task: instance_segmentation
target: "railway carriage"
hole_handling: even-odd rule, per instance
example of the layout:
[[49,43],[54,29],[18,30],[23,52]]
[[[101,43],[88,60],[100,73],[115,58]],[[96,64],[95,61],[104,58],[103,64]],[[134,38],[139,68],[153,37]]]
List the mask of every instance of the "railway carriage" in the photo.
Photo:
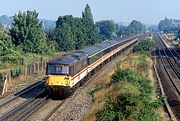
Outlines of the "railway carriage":
[[83,83],[85,78],[95,72],[98,68],[103,66],[103,65],[126,49],[133,44],[137,42],[137,36],[135,36],[130,38],[122,40],[115,40],[105,41],[101,43],[85,48],[81,50],[70,53],[58,58],[54,59],[47,63],[47,69],[46,73],[48,76],[46,80],[46,84],[51,95],[56,95],[60,96],[69,95],[71,90]]

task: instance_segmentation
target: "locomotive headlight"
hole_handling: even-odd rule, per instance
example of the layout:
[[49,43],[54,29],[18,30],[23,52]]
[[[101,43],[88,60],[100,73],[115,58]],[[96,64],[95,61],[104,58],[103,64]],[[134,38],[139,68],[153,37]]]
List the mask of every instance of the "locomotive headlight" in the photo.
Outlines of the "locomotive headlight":
[[64,79],[69,79],[69,75],[68,75],[64,77],[66,78]]

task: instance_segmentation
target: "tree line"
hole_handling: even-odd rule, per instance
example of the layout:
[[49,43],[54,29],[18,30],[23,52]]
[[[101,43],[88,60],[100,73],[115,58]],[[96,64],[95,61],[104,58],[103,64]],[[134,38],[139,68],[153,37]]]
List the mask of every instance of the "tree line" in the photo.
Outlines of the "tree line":
[[5,30],[0,27],[0,57],[1,55],[0,63],[5,61],[9,61],[15,63],[20,58],[24,58],[21,56],[25,53],[47,54],[54,53],[58,51],[66,51],[77,50],[100,42],[107,39],[111,39],[120,35],[125,35],[133,33],[141,32],[144,28],[142,23],[134,20],[126,29],[122,28],[111,20],[107,20],[99,21],[95,23],[93,19],[93,15],[92,15],[90,6],[87,4],[83,12],[82,13],[82,17],[74,17],[71,15],[60,16],[56,22],[56,28],[44,31],[42,22],[38,18],[39,14],[35,11],[31,11],[21,12],[13,16],[13,21],[12,26],[9,30]]
[[165,32],[166,33],[175,33],[177,36],[177,38],[180,38],[180,21],[178,20],[168,19],[166,16],[165,19],[160,21],[158,25],[158,29],[161,31]]
[[54,36],[53,34],[52,39],[56,41],[58,44],[58,50],[61,51],[71,50],[84,48],[85,46],[92,45],[101,41],[101,39],[98,34],[94,23],[92,14],[89,5],[87,4],[85,9],[83,13],[82,14],[82,18],[74,17],[71,15],[60,16],[57,21],[56,23],[56,27],[54,31]]
[[147,27],[140,22],[136,20],[133,20],[127,27],[123,26],[120,26],[119,31],[116,33],[119,35],[127,35],[143,32],[146,28]]

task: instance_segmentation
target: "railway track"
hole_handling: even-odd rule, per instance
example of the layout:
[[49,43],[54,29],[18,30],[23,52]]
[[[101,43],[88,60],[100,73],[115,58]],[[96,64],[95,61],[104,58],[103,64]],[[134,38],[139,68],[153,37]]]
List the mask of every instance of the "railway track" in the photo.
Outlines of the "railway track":
[[6,113],[2,116],[0,117],[0,121],[16,121],[23,120],[27,118],[29,116],[35,111],[39,108],[48,100],[49,96],[47,94],[45,89],[40,89],[38,93],[34,93],[31,97],[31,98],[25,101],[17,106],[13,109]]
[[43,81],[39,81],[22,90],[18,92],[11,95],[10,94],[8,99],[8,97],[5,97],[6,100],[4,102],[3,100],[1,104],[0,102],[0,108],[4,107],[5,106],[9,103],[14,101],[20,97],[29,97],[32,92],[36,92],[36,89],[41,88],[45,88],[43,87],[44,83]]
[[[173,48],[169,49],[168,49],[171,54],[172,56],[173,54],[173,58],[176,62],[176,63],[180,69],[180,52],[178,48],[171,47]],[[163,36],[161,36],[162,38],[163,39],[167,41],[167,38]],[[171,46],[170,44],[169,46]]]
[[[44,84],[44,81],[39,81],[20,91],[12,95],[9,95],[9,97],[5,97],[4,99],[1,99],[2,103],[0,105],[1,114],[0,115],[0,121],[3,120],[3,121],[10,120],[19,120],[23,119],[27,117],[35,111],[35,109],[39,108],[45,101],[46,103],[46,99],[48,99],[48,96],[47,96]],[[7,108],[11,107],[10,108],[10,109]],[[11,106],[12,105],[14,106]]]
[[178,58],[168,49],[162,41],[163,38],[159,35],[156,35],[156,41],[158,52],[158,64],[156,67],[158,71],[158,74],[161,80],[161,82],[165,91],[166,97],[167,95],[167,100],[173,112],[177,119],[178,120],[180,120],[180,85],[180,79],[179,68],[177,62],[179,62]]
[[[163,54],[164,56],[165,54],[166,59],[170,65],[171,67],[174,71],[179,79],[180,81],[180,69],[179,64],[178,64],[180,60],[177,58],[180,58],[179,54],[172,48],[171,49],[171,50],[165,47],[167,46],[161,41],[159,41],[160,43],[158,44],[162,47],[160,49],[162,50]],[[159,36],[162,41],[164,38],[160,36]],[[173,52],[177,54],[175,56],[173,53]],[[172,49],[173,51],[174,52],[171,51]]]

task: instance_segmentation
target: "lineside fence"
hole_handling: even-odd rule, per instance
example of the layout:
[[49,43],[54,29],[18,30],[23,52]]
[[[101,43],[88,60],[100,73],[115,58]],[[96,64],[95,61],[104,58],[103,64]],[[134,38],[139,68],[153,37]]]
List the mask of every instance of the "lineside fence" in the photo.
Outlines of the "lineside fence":
[[3,94],[8,91],[8,84],[13,81],[16,80],[18,80],[19,77],[23,76],[25,77],[34,75],[40,73],[45,73],[46,67],[46,63],[51,60],[53,59],[51,58],[52,59],[44,60],[41,59],[41,61],[36,62],[32,64],[24,65],[20,65],[22,66],[17,67],[14,69],[8,71],[2,72],[0,72],[0,95]]

